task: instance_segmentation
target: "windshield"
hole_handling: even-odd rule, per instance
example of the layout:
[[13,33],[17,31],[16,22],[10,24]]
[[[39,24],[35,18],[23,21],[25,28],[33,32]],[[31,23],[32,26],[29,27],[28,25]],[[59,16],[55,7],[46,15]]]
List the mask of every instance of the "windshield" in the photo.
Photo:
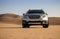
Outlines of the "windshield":
[[44,14],[44,11],[42,10],[30,10],[26,13],[31,14],[33,14],[37,13]]

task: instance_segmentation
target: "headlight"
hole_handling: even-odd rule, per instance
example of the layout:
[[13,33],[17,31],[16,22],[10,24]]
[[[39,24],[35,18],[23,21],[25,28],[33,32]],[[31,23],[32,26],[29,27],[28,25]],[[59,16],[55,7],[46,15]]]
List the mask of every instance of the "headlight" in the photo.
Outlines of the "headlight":
[[46,15],[45,14],[42,18],[42,20],[48,20],[48,16]]
[[43,18],[47,16],[43,15]]
[[27,16],[23,16],[23,19],[27,19]]

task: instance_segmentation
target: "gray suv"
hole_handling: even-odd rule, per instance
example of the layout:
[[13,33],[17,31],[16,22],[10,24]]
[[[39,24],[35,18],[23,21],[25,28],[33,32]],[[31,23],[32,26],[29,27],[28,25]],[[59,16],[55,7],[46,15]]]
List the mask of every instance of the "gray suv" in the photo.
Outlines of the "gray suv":
[[32,25],[39,25],[39,24],[43,26],[43,28],[48,28],[49,24],[48,18],[48,14],[46,13],[41,9],[42,10],[28,10],[26,14],[25,12],[23,15],[22,22],[22,27],[25,28],[29,28],[31,24]]

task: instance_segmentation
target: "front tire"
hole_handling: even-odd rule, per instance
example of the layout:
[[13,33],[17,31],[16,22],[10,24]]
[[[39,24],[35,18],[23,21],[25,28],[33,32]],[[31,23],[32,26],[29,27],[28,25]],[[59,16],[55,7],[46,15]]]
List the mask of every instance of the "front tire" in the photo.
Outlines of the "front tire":
[[26,25],[24,24],[22,24],[22,28],[26,28]]
[[48,28],[49,25],[47,24],[43,24],[43,28]]
[[30,26],[28,25],[24,24],[23,23],[22,28],[30,28]]
[[22,28],[30,28],[30,26],[27,22],[23,21],[22,22]]

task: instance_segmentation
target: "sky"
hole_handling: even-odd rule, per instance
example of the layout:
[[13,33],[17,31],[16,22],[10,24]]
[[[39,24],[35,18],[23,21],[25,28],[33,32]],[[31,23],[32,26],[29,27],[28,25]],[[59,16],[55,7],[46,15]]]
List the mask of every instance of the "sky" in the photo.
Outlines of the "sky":
[[48,13],[48,16],[51,17],[60,17],[60,0],[0,0],[0,14],[10,13],[19,15],[23,15],[23,13],[25,13],[30,9],[42,9],[46,12],[44,13]]

